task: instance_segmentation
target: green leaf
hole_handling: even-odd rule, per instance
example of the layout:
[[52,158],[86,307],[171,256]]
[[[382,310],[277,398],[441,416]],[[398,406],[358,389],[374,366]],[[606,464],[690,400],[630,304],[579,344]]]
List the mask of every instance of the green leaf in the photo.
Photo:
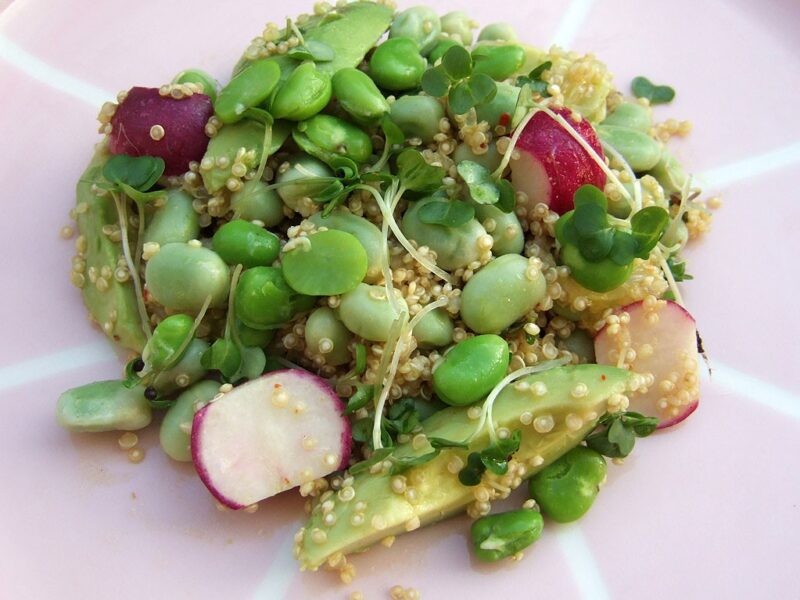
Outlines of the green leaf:
[[201,365],[206,369],[219,371],[227,380],[233,377],[240,369],[242,362],[242,357],[239,348],[231,341],[224,338],[220,338],[215,341],[209,349],[205,351],[201,358]]
[[397,164],[399,176],[402,186],[408,190],[425,193],[434,192],[442,186],[442,180],[446,174],[444,168],[429,165],[419,151],[408,148],[399,153],[397,160]]
[[486,468],[481,459],[481,455],[477,452],[473,452],[468,455],[467,460],[467,465],[460,470],[458,476],[460,483],[465,486],[474,486],[479,484]]
[[373,418],[363,418],[353,422],[351,429],[351,436],[355,442],[364,443],[371,439],[371,436],[373,424]]
[[367,353],[366,346],[358,342],[355,346],[355,362],[356,360],[355,373],[357,375],[362,375],[366,371],[367,363]]
[[607,435],[609,442],[617,447],[621,455],[625,456],[629,455],[633,448],[635,443],[635,434],[623,424],[622,418],[612,422],[608,430]]
[[402,130],[391,119],[387,114],[381,121],[381,126],[385,139],[385,145],[391,148],[403,144],[405,140],[405,136]]
[[113,183],[127,185],[140,192],[146,192],[154,185],[163,174],[165,166],[164,160],[160,157],[146,156],[136,157],[124,154],[111,156],[104,166],[102,172],[104,178]]
[[455,114],[463,114],[467,112],[475,106],[476,102],[473,96],[470,88],[468,82],[463,81],[450,88],[448,95],[448,105]]
[[693,276],[686,272],[686,262],[677,262],[677,258],[673,255],[667,259],[667,264],[669,267],[675,281],[680,282],[693,279]]
[[667,85],[657,85],[653,83],[647,78],[642,76],[635,77],[631,84],[631,88],[634,95],[638,98],[646,98],[653,104],[669,103],[675,98],[675,90],[671,87]]
[[579,237],[573,222],[574,218],[574,210],[561,215],[555,225],[555,235],[557,240],[561,245],[562,247],[570,244],[574,246],[577,246],[579,242]]
[[480,459],[483,465],[489,470],[496,474],[501,475],[507,473],[508,467],[508,461],[511,456],[519,450],[521,439],[521,431],[517,430],[509,438],[503,439],[498,439],[496,442],[480,452]]
[[441,225],[454,228],[462,225],[473,219],[475,214],[475,209],[470,205],[462,201],[436,200],[426,204],[419,209],[418,217],[422,223],[437,225]]
[[457,164],[457,172],[463,178],[469,189],[470,195],[474,201],[480,204],[494,204],[498,202],[500,198],[500,191],[497,185],[492,178],[490,171],[478,163],[468,160],[464,160]]
[[544,71],[548,70],[552,68],[552,61],[545,61],[536,67],[529,73],[528,77],[532,80],[540,80],[542,75],[543,75]]
[[595,231],[585,236],[581,236],[579,241],[578,246],[583,257],[591,262],[599,262],[608,256],[612,248],[614,241],[614,230],[609,227]]
[[625,266],[632,262],[636,256],[639,246],[635,238],[631,234],[619,230],[615,230],[613,244],[608,257],[616,264],[620,266]]
[[550,97],[550,93],[547,91],[548,83],[542,79],[543,72],[552,68],[552,61],[546,61],[536,67],[526,76],[517,77],[517,86],[520,87],[527,86],[529,90],[537,93],[543,97]]
[[635,446],[635,437],[646,437],[656,430],[658,423],[658,419],[632,412],[607,414],[600,419],[597,429],[585,439],[587,446],[606,456],[613,458],[623,458],[629,455]]
[[629,411],[623,414],[620,418],[627,428],[631,428],[637,437],[646,437],[652,434],[657,428],[659,422],[657,418],[653,417],[648,417],[636,412]]
[[[345,188],[344,184],[339,179],[331,179],[330,182],[313,196],[312,200],[317,203],[322,204],[328,203],[332,201],[343,193]],[[293,180],[297,182],[301,180]],[[318,181],[316,178],[314,181]]]
[[166,190],[159,190],[148,192],[142,192],[124,183],[119,182],[117,185],[125,194],[133,200],[139,203],[145,203],[157,199],[166,195]]
[[441,65],[446,73],[454,80],[460,80],[469,76],[472,71],[472,58],[469,52],[463,46],[457,45],[447,50],[443,56]]
[[669,215],[665,209],[655,206],[650,206],[635,213],[631,219],[631,224],[632,234],[639,244],[639,249],[637,255],[640,258],[646,259],[651,251],[656,245],[663,234],[669,223]]
[[586,184],[581,186],[575,193],[573,198],[575,207],[576,209],[584,205],[593,204],[600,206],[605,213],[608,207],[607,198],[602,190],[595,186],[590,184]]
[[364,407],[373,397],[375,389],[373,385],[357,384],[355,393],[349,398],[345,409],[344,414],[349,415]]
[[451,80],[442,65],[427,69],[424,73],[421,82],[421,86],[424,92],[433,97],[441,97],[445,96],[450,88]]
[[469,444],[465,442],[454,441],[436,437],[428,437],[428,441],[432,447],[436,449],[455,448],[463,449],[465,450],[469,448]]
[[298,46],[287,51],[286,55],[296,60],[301,61],[310,60],[316,62],[329,62],[334,59],[335,53],[332,47],[322,42],[314,40],[307,40],[304,45]]
[[436,449],[431,452],[416,456],[407,456],[399,458],[393,457],[389,459],[393,462],[389,472],[390,475],[396,475],[402,473],[410,468],[424,464],[429,462],[438,456],[441,450]]
[[412,398],[405,398],[391,405],[384,420],[386,428],[389,433],[402,434],[409,434],[420,424],[420,420],[416,405]]
[[596,204],[581,204],[575,209],[572,221],[578,234],[582,237],[587,236],[605,228],[608,226],[607,214],[605,210]]
[[381,462],[389,457],[393,451],[393,448],[381,448],[372,453],[369,459],[357,463],[348,469],[349,473],[353,475],[369,470],[373,466],[378,463]]
[[510,181],[501,178],[496,184],[499,192],[499,198],[496,204],[497,207],[505,213],[510,213],[514,211],[516,204],[516,194]]
[[491,102],[496,95],[497,91],[496,83],[489,75],[482,73],[478,73],[471,76],[468,81],[468,86],[474,100],[475,104],[485,104]]

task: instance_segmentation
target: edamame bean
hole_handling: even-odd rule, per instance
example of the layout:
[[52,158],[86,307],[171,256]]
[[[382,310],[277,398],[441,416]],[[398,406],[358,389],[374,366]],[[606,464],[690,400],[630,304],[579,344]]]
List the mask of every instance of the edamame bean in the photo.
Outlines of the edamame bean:
[[428,60],[430,64],[435,64],[444,54],[451,47],[458,45],[462,45],[459,41],[449,38],[444,38],[446,39],[439,40],[428,56]]
[[202,356],[209,349],[209,344],[203,340],[195,338],[190,343],[178,362],[167,370],[158,373],[151,384],[162,396],[181,388],[184,388],[201,379],[206,375],[207,371],[202,365]]
[[301,298],[287,285],[280,268],[262,266],[249,269],[242,274],[235,292],[235,306],[236,314],[243,324],[255,329],[274,329],[289,321],[298,309],[305,306]]
[[507,254],[492,261],[476,273],[467,283],[462,291],[461,316],[467,326],[477,333],[499,333],[532,310],[544,298],[546,291],[546,282],[540,271],[521,255]]
[[414,95],[408,95],[398,98],[391,106],[391,118],[394,123],[399,126],[407,138],[415,137],[421,139],[424,144],[431,143],[435,135],[440,133],[439,124],[445,113],[441,103],[437,99],[430,96]]
[[475,208],[476,217],[493,239],[492,252],[495,256],[501,256],[507,254],[521,254],[524,247],[524,233],[515,212],[505,213],[494,205],[482,204],[471,202]]
[[511,127],[511,119],[514,113],[520,92],[520,88],[499,81],[496,85],[497,92],[494,98],[488,103],[482,103],[476,106],[476,113],[479,121],[486,121],[492,129],[497,126],[502,124],[509,131]]
[[176,75],[172,82],[173,84],[194,83],[200,85],[203,93],[209,97],[213,104],[216,100],[218,84],[216,80],[208,73],[200,69],[193,68],[182,71]]
[[317,69],[313,62],[306,62],[297,67],[279,88],[270,106],[270,112],[276,119],[285,119],[293,121],[302,121],[310,118],[321,111],[330,101],[332,94],[332,87],[330,77]]
[[127,388],[122,381],[112,380],[95,382],[68,390],[58,398],[56,413],[58,422],[62,427],[75,432],[99,432],[119,430],[131,431],[146,427],[151,421],[152,411],[141,386]]
[[160,371],[168,367],[179,359],[178,350],[183,346],[193,329],[194,320],[186,314],[175,314],[167,317],[158,324],[143,350],[142,358],[153,370]]
[[153,242],[163,245],[174,242],[187,242],[198,237],[200,228],[197,213],[192,206],[192,197],[184,191],[179,189],[172,189],[167,192],[166,201],[164,205],[156,209],[145,231],[144,242]]
[[425,348],[437,348],[449,345],[453,339],[454,326],[452,321],[447,312],[443,309],[439,308],[427,313],[414,327],[412,333],[419,346]]
[[600,125],[596,129],[599,138],[619,152],[632,169],[637,173],[647,171],[655,167],[659,162],[663,148],[662,144],[647,134],[637,130],[621,127]]
[[438,397],[444,402],[452,406],[464,406],[475,403],[485,397],[505,376],[509,365],[509,345],[502,337],[490,334],[476,336],[457,343],[445,354],[444,359],[435,369],[433,375],[433,387]]
[[479,245],[484,236],[489,237],[484,228],[477,220],[473,219],[458,227],[449,227],[441,225],[423,223],[418,216],[419,210],[428,203],[435,201],[436,197],[430,197],[414,202],[406,211],[401,222],[401,230],[409,239],[413,239],[421,246],[426,246],[437,253],[437,265],[449,271],[464,267],[479,259],[483,251]]
[[267,266],[272,264],[277,258],[280,252],[280,242],[277,236],[261,227],[248,221],[240,220],[233,220],[221,226],[215,233],[212,239],[212,247],[227,264],[232,265],[242,264],[246,268],[257,266]]
[[406,37],[413,39],[418,45],[423,56],[429,54],[433,49],[441,32],[441,24],[439,16],[432,8],[425,6],[414,6],[399,13],[394,19],[389,34],[389,38]]
[[[313,198],[330,184],[330,180],[333,176],[333,171],[323,162],[306,154],[298,154],[289,159],[289,168],[277,175],[276,183],[281,184],[277,189],[281,198],[286,205],[304,216],[308,216],[317,211],[318,207],[312,202],[303,199],[308,198]],[[287,185],[287,182],[298,181],[294,184]]]
[[494,44],[486,43],[475,48],[472,52],[473,62],[473,73],[483,73],[498,81],[501,81],[510,77],[520,70],[525,61],[525,52],[521,46],[514,44]]
[[583,329],[576,328],[562,343],[564,347],[571,352],[575,353],[579,358],[581,363],[595,363],[594,339]]
[[336,72],[332,78],[332,85],[333,95],[337,100],[342,109],[350,115],[358,122],[365,125],[373,124],[381,119],[390,109],[389,103],[369,76],[361,70],[354,68],[345,68]]
[[423,74],[427,66],[427,61],[420,53],[417,44],[409,38],[399,37],[386,40],[376,48],[369,62],[369,74],[381,88],[394,91],[401,91],[415,88],[419,86]]
[[495,170],[501,163],[502,157],[497,150],[495,142],[491,142],[488,146],[486,152],[482,154],[474,154],[470,146],[465,143],[461,143],[457,145],[452,157],[457,164],[464,160],[476,162],[484,167],[491,172]]
[[577,446],[557,460],[534,475],[530,481],[529,486],[531,497],[535,499],[544,514],[555,521],[561,523],[572,522],[584,515],[591,507],[597,496],[601,485],[606,480],[607,466],[605,460],[598,452],[584,446]]
[[333,309],[326,307],[316,308],[309,316],[305,326],[305,336],[306,346],[313,355],[322,355],[327,365],[337,366],[349,363],[353,357],[347,346],[353,338],[352,334],[337,317]]
[[298,125],[298,130],[305,134],[312,143],[329,152],[342,155],[351,159],[357,163],[366,163],[372,154],[372,143],[368,134],[358,127],[342,119],[331,115],[319,114]]
[[543,529],[543,519],[541,514],[537,511],[529,509],[521,509],[482,517],[474,522],[471,528],[471,535],[475,556],[479,559],[486,562],[494,562],[514,555],[538,540]]
[[346,232],[332,229],[315,233],[307,237],[299,237],[285,245],[282,257],[282,271],[286,281],[292,289],[303,294],[314,296],[325,296],[343,294],[352,290],[363,281],[368,265],[366,252],[356,237]]
[[472,43],[473,35],[472,30],[476,28],[478,24],[462,11],[454,11],[446,14],[441,18],[441,27],[443,32],[458,40],[465,46],[470,46]]
[[480,32],[478,38],[478,42],[487,41],[515,41],[517,37],[513,29],[509,24],[499,22],[486,25]]
[[233,123],[242,119],[246,110],[258,106],[266,101],[277,85],[281,75],[281,70],[277,62],[269,58],[253,61],[249,66],[233,77],[229,83],[221,90],[214,105],[215,113],[223,123]]
[[270,188],[262,181],[254,179],[243,183],[241,188],[231,195],[231,204],[235,217],[249,221],[258,220],[264,223],[265,227],[271,228],[281,223],[284,217],[282,201],[276,190]]
[[170,243],[162,247],[147,263],[145,274],[148,290],[155,300],[169,310],[199,312],[205,302],[207,297],[211,297],[210,307],[220,307],[226,303],[229,287],[230,274],[227,265],[215,252],[203,247],[199,244]]
[[320,212],[310,216],[308,220],[318,228],[324,227],[349,233],[356,237],[366,252],[368,265],[364,281],[368,283],[377,283],[382,277],[382,256],[386,249],[386,242],[378,228],[372,223],[366,219],[353,214],[339,207],[324,218]]
[[173,405],[166,411],[160,427],[159,436],[160,445],[164,452],[175,461],[187,462],[192,460],[190,444],[190,439],[194,413],[207,404],[219,391],[220,383],[213,381],[200,381],[180,394]]
[[[388,300],[385,288],[381,286],[374,286],[362,283],[353,290],[341,296],[340,304],[338,310],[339,318],[350,331],[370,341],[385,342],[388,338],[391,327],[396,317]],[[403,311],[408,310],[405,300],[397,293],[397,299]]]
[[237,334],[242,344],[247,347],[256,347],[265,348],[274,340],[275,330],[273,329],[262,330],[254,329],[243,324],[241,321],[237,320],[235,325]]
[[648,134],[653,125],[651,109],[637,102],[625,102],[621,104],[599,124],[603,126],[615,126],[624,127],[637,130]]

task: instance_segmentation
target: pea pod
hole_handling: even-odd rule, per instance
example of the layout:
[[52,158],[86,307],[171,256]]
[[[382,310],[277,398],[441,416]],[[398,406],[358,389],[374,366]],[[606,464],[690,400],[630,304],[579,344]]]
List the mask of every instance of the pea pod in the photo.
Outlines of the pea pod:
[[332,87],[330,77],[316,68],[315,63],[308,62],[301,65],[296,68],[278,90],[270,106],[270,112],[276,119],[286,119],[292,121],[302,121],[310,118],[321,111],[328,103],[332,95]]
[[231,207],[236,217],[249,221],[256,220],[263,222],[266,227],[273,227],[281,223],[284,218],[283,204],[277,191],[268,187],[263,181],[253,179],[244,183],[242,187],[231,195]]
[[439,125],[441,119],[445,117],[445,110],[437,99],[430,96],[416,95],[405,95],[395,101],[391,106],[391,119],[403,132],[408,138],[415,137],[420,138],[424,144],[431,143],[435,135],[440,132]]
[[194,413],[208,403],[219,391],[220,383],[213,381],[203,381],[197,383],[180,394],[173,405],[166,411],[159,432],[159,439],[161,447],[168,456],[174,460],[182,462],[187,462],[192,460],[190,444],[191,429]]
[[432,8],[425,6],[414,6],[403,11],[396,15],[392,24],[389,36],[390,38],[405,37],[412,39],[417,43],[423,56],[429,54],[437,44],[437,40],[441,32],[441,24],[439,16]]
[[59,397],[56,410],[57,420],[62,427],[74,432],[99,432],[119,430],[131,431],[145,428],[151,421],[151,408],[144,396],[144,389],[140,386],[127,388],[122,381],[112,380],[95,382],[68,390]]
[[192,197],[185,191],[178,189],[172,189],[167,192],[165,204],[156,210],[145,231],[144,242],[153,242],[163,246],[168,243],[177,242],[187,242],[198,237],[200,228],[197,213],[192,206]]
[[172,82],[176,84],[193,83],[200,85],[203,93],[211,99],[212,103],[216,101],[218,83],[210,74],[200,69],[187,69],[177,74]]
[[543,529],[543,520],[540,512],[529,509],[520,509],[483,517],[475,521],[471,528],[471,535],[474,553],[477,558],[486,562],[494,562],[514,555],[538,540]]
[[378,228],[372,223],[366,219],[353,214],[343,209],[336,209],[324,218],[320,212],[309,217],[309,221],[317,227],[325,227],[349,233],[356,237],[364,249],[367,255],[368,266],[364,281],[368,283],[377,283],[382,277],[381,263],[383,254],[386,250],[386,242]]
[[444,309],[436,309],[426,314],[413,328],[413,335],[416,340],[418,345],[424,348],[437,348],[449,345],[453,340],[454,326],[452,320]]
[[337,317],[333,309],[326,307],[321,307],[314,310],[308,317],[305,328],[305,339],[307,348],[314,354],[323,356],[326,364],[336,366],[350,363],[352,356],[348,346],[353,337],[346,327]]
[[232,265],[242,264],[246,268],[257,266],[267,266],[272,264],[277,258],[280,252],[280,242],[277,236],[261,227],[250,222],[242,220],[233,220],[221,226],[215,233],[212,240],[212,247],[227,264]]
[[184,344],[188,344],[187,339],[193,329],[194,321],[191,317],[183,314],[177,314],[166,317],[159,323],[145,347],[142,356],[143,360],[153,369],[157,371],[163,370],[176,362],[180,357],[178,351]]
[[370,137],[360,128],[346,121],[335,116],[320,114],[298,125],[298,131],[305,135],[311,143],[327,152],[344,156],[358,163],[366,163],[372,154],[372,143]]
[[246,111],[250,108],[257,107],[267,100],[277,85],[281,75],[281,70],[277,62],[272,59],[268,58],[255,61],[242,71],[236,75],[232,79],[220,92],[214,104],[215,113],[223,123],[233,123],[242,119]]
[[536,500],[545,515],[557,522],[564,523],[577,520],[589,510],[597,497],[600,486],[606,479],[607,467],[604,457],[596,451],[584,446],[577,446],[535,475],[531,480],[529,486],[530,495]]
[[472,73],[483,73],[498,81],[501,81],[510,77],[520,70],[525,61],[525,52],[521,46],[513,44],[484,44],[475,48],[472,52],[474,64]]
[[427,66],[427,61],[420,53],[416,42],[408,38],[400,37],[386,40],[376,48],[369,62],[369,74],[381,88],[394,91],[401,91],[415,88],[419,86],[423,74]]
[[494,260],[480,270],[467,282],[462,292],[461,315],[466,325],[477,333],[498,333],[508,327],[534,309],[537,304],[544,298],[546,291],[546,282],[540,271],[532,267],[528,259],[516,254],[507,254]]
[[354,68],[346,68],[336,72],[332,78],[332,87],[333,95],[337,100],[342,109],[360,123],[365,124],[373,124],[380,120],[390,109],[389,103],[369,76],[361,70]]
[[502,337],[495,335],[480,335],[461,341],[450,349],[433,373],[433,384],[435,392],[442,401],[452,406],[467,406],[484,398],[505,375],[509,364],[509,345]]
[[[352,332],[370,341],[385,342],[388,338],[391,327],[396,317],[388,300],[384,286],[372,286],[362,283],[355,288],[342,296],[338,310],[339,317],[347,328]],[[397,298],[403,310],[407,310],[407,305],[404,299]]]

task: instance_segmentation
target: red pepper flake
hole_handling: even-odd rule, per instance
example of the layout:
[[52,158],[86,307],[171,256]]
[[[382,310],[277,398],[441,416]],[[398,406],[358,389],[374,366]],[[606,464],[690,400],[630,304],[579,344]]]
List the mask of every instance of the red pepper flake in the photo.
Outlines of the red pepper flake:
[[500,115],[500,116],[498,124],[502,127],[507,127],[510,123],[511,119],[511,115],[509,113],[505,112]]
[[605,374],[601,374],[601,381],[606,381],[606,376]]

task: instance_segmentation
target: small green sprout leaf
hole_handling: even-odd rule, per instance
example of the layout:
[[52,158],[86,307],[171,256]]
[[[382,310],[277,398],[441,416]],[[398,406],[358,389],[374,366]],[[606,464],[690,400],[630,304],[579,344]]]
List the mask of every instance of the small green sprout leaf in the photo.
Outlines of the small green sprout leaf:
[[459,44],[448,49],[443,55],[441,65],[445,73],[453,80],[460,80],[469,77],[472,71],[472,58],[468,50]]
[[631,84],[631,88],[634,95],[638,98],[645,98],[649,100],[651,104],[669,103],[675,98],[675,90],[671,87],[667,85],[657,85],[653,83],[647,78],[642,76],[635,77]]
[[471,92],[468,81],[462,81],[450,88],[448,96],[448,103],[453,112],[460,115],[466,113],[475,106],[476,102]]
[[239,348],[230,340],[223,338],[216,340],[208,350],[201,356],[201,365],[206,369],[219,371],[227,380],[233,377],[240,369],[242,362],[242,357]]
[[574,205],[576,209],[587,204],[595,204],[602,208],[603,211],[607,211],[607,199],[603,191],[593,185],[587,184],[582,186],[575,192],[574,199]]
[[345,409],[344,414],[348,415],[353,413],[367,405],[369,401],[373,398],[374,392],[374,385],[357,384],[355,393],[349,398]]
[[595,231],[580,238],[579,247],[582,255],[591,262],[598,262],[607,257],[612,249],[614,242],[614,229],[607,227]]
[[522,76],[517,78],[517,86],[519,87],[528,86],[532,91],[537,93],[543,97],[549,97],[550,95],[548,91],[547,92],[548,83],[542,80],[542,76],[544,72],[552,68],[552,61],[545,61],[532,70],[527,76]]
[[390,458],[392,465],[389,471],[390,476],[400,474],[413,467],[428,463],[439,455],[440,450],[436,449],[432,451],[418,456],[392,457]]
[[675,281],[680,282],[693,279],[693,276],[686,272],[686,261],[679,262],[675,256],[670,256],[667,260],[667,264],[669,267]]
[[519,450],[521,439],[521,431],[517,430],[509,438],[503,439],[499,439],[487,448],[480,452],[481,461],[486,468],[495,474],[502,475],[508,472],[508,460],[513,454]]
[[602,207],[592,203],[588,203],[576,207],[572,221],[577,232],[581,238],[595,233],[607,227],[607,213]]
[[494,204],[498,202],[500,198],[500,191],[497,185],[492,178],[490,171],[474,161],[464,160],[458,163],[457,170],[459,175],[463,178],[469,189],[472,199],[480,204]]
[[474,486],[479,484],[486,468],[481,459],[480,453],[476,452],[471,452],[467,458],[467,464],[459,472],[458,477],[461,484],[465,486]]
[[456,448],[465,450],[469,448],[469,444],[465,442],[454,441],[436,437],[431,437],[427,440],[433,448],[437,449]]
[[418,217],[422,223],[447,226],[453,228],[458,227],[468,222],[474,218],[475,210],[472,206],[462,201],[437,200],[427,203],[419,209]]
[[477,73],[469,78],[468,83],[469,90],[474,100],[475,105],[488,103],[492,101],[496,95],[497,91],[497,87],[495,82],[489,75],[482,73]]
[[639,245],[634,236],[626,232],[615,230],[614,235],[613,244],[608,256],[616,265],[625,266],[632,262],[638,251]]
[[658,418],[649,417],[633,412],[605,414],[600,420],[597,427],[585,440],[588,447],[610,458],[623,458],[629,455],[633,449],[636,437],[647,437],[656,430],[658,423]]
[[436,167],[428,164],[420,152],[411,148],[407,148],[400,153],[397,158],[397,164],[400,181],[403,187],[409,190],[423,193],[436,191],[442,184],[442,180],[446,174],[445,170],[441,167]]
[[357,375],[362,375],[366,371],[367,363],[367,353],[366,346],[358,342],[355,346],[355,362],[356,360],[355,373]]
[[420,418],[413,398],[404,398],[390,407],[384,420],[385,426],[388,432],[398,434],[410,434],[420,423]]
[[669,223],[669,215],[665,209],[655,206],[649,206],[635,213],[631,219],[631,225],[632,233],[639,246],[637,257],[646,259],[651,251],[656,245],[663,234]]
[[497,185],[499,192],[499,199],[495,206],[506,213],[511,213],[514,209],[516,205],[516,194],[510,181],[501,178],[497,183]]
[[349,474],[354,475],[368,470],[373,466],[385,460],[390,456],[394,449],[392,448],[382,448],[373,452],[369,459],[360,462],[354,465],[349,468]]
[[424,92],[433,97],[443,97],[447,94],[451,84],[451,80],[447,73],[442,65],[427,69],[423,75],[421,82],[421,86]]
[[161,157],[143,156],[136,157],[119,153],[109,158],[103,168],[103,177],[110,182],[118,185],[123,184],[140,192],[147,192],[159,179],[163,175],[165,164]]

